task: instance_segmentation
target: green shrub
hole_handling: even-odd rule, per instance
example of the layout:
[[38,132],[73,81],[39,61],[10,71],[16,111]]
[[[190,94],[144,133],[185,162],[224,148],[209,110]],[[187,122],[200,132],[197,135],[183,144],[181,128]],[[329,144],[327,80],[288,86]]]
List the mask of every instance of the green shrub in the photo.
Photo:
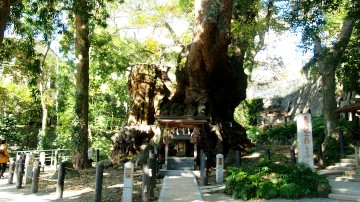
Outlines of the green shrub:
[[288,141],[296,136],[297,131],[296,124],[295,122],[288,122],[290,123],[285,123],[276,125],[272,128],[269,129],[264,132],[259,132],[251,139],[253,142],[267,144],[265,143],[270,143],[270,141],[278,140],[281,143],[286,144],[290,143]]
[[263,161],[252,165],[239,168],[229,168],[229,174],[226,180],[226,184],[225,193],[233,196],[232,197],[244,200],[255,199],[268,199],[281,197],[288,199],[295,199],[303,197],[317,197],[318,195],[317,189],[320,184],[329,184],[327,179],[323,176],[319,175],[306,165],[304,164],[287,165],[283,164],[277,164],[271,161]]

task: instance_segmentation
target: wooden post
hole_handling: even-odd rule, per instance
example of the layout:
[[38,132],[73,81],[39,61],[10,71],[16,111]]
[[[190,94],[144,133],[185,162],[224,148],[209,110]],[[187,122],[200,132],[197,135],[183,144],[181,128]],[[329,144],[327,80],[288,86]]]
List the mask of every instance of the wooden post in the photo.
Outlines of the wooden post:
[[204,186],[208,184],[207,173],[207,157],[205,153],[203,151],[201,154],[201,172],[200,170],[201,174],[201,185]]
[[24,172],[24,164],[25,160],[24,158],[20,158],[18,162],[19,165],[18,166],[17,177],[16,188],[19,189],[22,187],[23,176]]
[[238,150],[236,150],[236,166],[238,167],[242,165],[241,156],[241,152]]
[[37,193],[38,191],[39,178],[40,172],[40,165],[39,161],[35,161],[34,166],[33,176],[32,183],[32,193]]
[[148,165],[143,165],[143,175],[142,192],[142,202],[148,202],[150,201],[149,184],[149,169]]
[[268,148],[266,149],[265,150],[265,157],[267,160],[271,160],[270,151],[270,149]]
[[355,145],[355,154],[356,164],[356,168],[359,168],[359,145],[357,142]]
[[8,180],[8,184],[13,184],[14,172],[16,166],[13,156],[11,159],[10,157],[9,171]]
[[150,197],[154,197],[155,180],[155,168],[154,155],[152,151],[153,150],[149,150],[149,158],[147,159],[147,163],[149,167],[149,185]]
[[101,202],[102,200],[102,191],[103,175],[104,165],[102,164],[97,164],[96,169],[96,174],[95,191],[94,202]]
[[58,170],[58,177],[56,191],[56,198],[58,199],[63,198],[64,185],[65,173],[66,172],[65,169],[65,162],[61,162]]
[[154,149],[155,166],[155,179],[158,179],[159,177],[159,172],[158,157],[158,152],[156,146]]
[[291,146],[290,149],[291,163],[292,164],[294,165],[296,162],[295,156],[295,152],[293,146]]
[[99,149],[96,149],[96,164],[98,164],[99,160]]
[[340,152],[341,158],[344,158],[345,157],[344,148],[343,133],[342,129],[339,127],[338,132],[339,136],[340,148]]

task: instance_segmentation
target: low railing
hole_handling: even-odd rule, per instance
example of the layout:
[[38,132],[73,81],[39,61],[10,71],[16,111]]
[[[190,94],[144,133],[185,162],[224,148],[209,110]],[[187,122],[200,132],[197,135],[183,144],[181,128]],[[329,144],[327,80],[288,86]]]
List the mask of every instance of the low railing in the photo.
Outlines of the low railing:
[[11,152],[16,154],[16,159],[17,159],[22,155],[31,154],[34,156],[34,160],[39,160],[41,163],[41,167],[49,166],[54,167],[55,167],[55,169],[59,162],[69,160],[71,157],[71,149],[54,149],[50,150],[31,150],[15,151]]

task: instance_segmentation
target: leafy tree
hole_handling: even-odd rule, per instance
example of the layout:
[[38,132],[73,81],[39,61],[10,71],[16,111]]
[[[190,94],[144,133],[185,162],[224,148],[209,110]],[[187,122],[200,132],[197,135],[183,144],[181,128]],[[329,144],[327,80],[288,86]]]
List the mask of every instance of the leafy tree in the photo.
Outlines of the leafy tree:
[[336,84],[335,75],[336,70],[340,67],[345,51],[349,48],[348,45],[354,30],[356,24],[358,24],[359,8],[357,1],[350,0],[348,1],[290,1],[291,10],[288,17],[291,27],[300,29],[302,32],[303,47],[308,48],[313,45],[314,55],[312,59],[305,67],[310,67],[315,65],[321,77],[322,84],[324,121],[326,137],[337,136],[338,119],[335,111],[336,107],[335,88]]

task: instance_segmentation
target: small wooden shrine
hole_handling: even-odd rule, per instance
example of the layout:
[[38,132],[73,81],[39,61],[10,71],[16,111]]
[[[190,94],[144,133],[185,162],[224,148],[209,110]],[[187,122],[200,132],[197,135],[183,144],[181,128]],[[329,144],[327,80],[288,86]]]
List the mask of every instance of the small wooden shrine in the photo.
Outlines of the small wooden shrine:
[[[186,157],[193,157],[195,161],[197,157],[197,143],[200,141],[201,137],[200,131],[203,131],[204,125],[210,123],[210,117],[206,116],[155,116],[156,121],[163,128],[162,135],[162,140],[165,145],[165,169],[167,169],[167,164],[169,156]],[[169,152],[169,146],[170,142],[173,147],[174,152]]]

